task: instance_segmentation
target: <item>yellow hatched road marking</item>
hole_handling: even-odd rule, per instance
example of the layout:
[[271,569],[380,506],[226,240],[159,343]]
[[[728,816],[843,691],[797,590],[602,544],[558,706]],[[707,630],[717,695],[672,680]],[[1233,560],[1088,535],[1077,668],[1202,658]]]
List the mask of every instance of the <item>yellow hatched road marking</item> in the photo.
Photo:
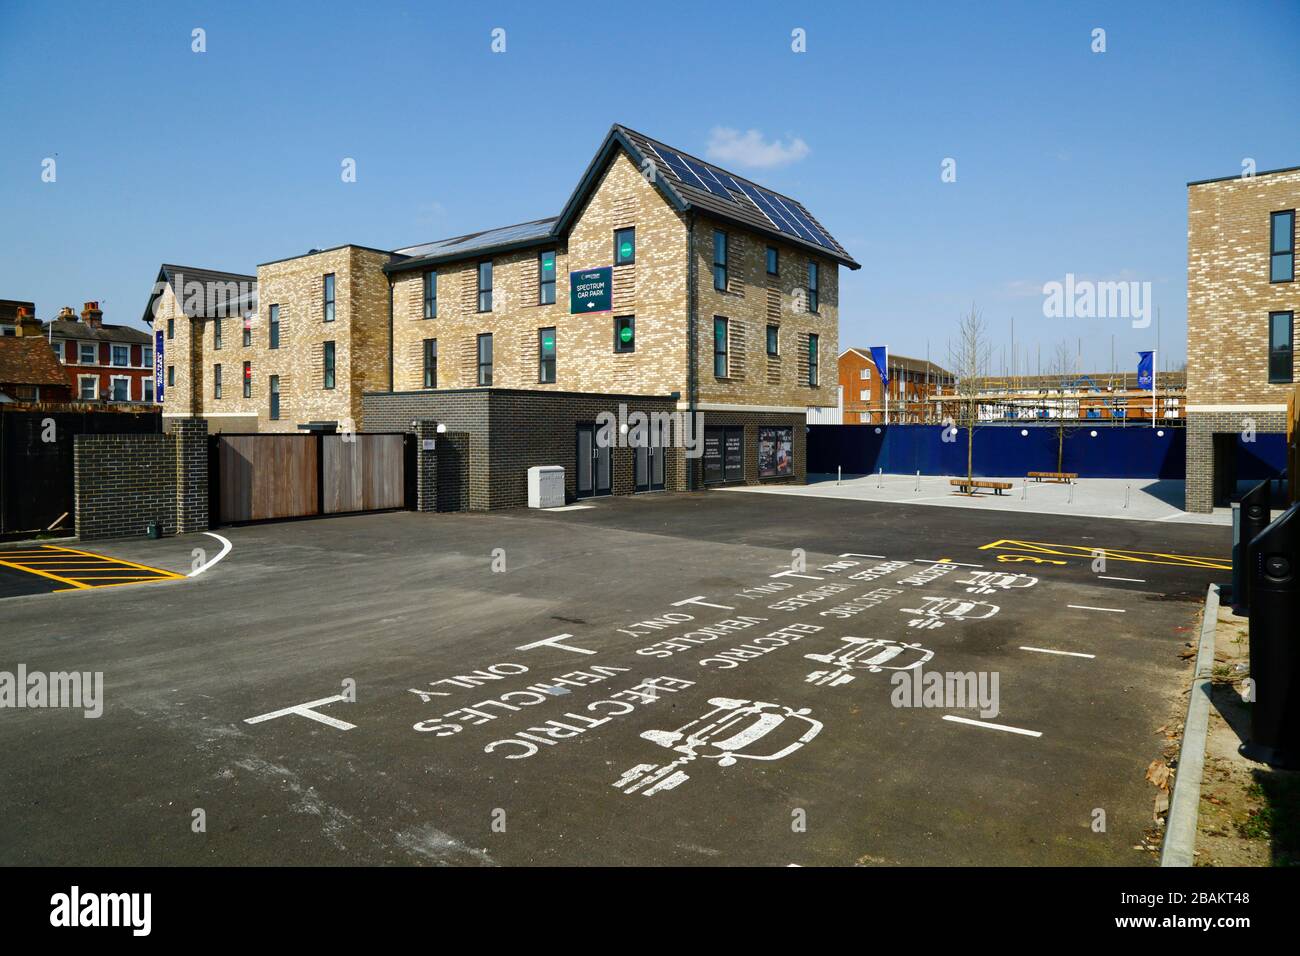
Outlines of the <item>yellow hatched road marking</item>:
[[1175,566],[1196,567],[1219,570],[1231,570],[1230,558],[1223,558],[1113,549],[1096,546],[1066,545],[1008,539],[1002,539],[980,547],[980,550],[996,549],[1006,551],[1016,551],[1079,558],[1086,560],[1102,557],[1107,560]]
[[[71,587],[56,589],[54,593],[70,590],[89,589],[185,578],[183,574],[91,552],[51,545],[34,550],[14,551],[0,551],[0,565],[46,578]],[[116,571],[136,571],[144,574],[108,574]]]

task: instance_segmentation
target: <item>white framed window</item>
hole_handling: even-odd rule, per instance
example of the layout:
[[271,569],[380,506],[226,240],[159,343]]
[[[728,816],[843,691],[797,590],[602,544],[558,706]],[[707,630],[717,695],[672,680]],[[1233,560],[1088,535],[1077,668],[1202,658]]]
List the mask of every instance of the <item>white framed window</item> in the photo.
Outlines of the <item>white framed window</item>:
[[111,364],[116,367],[129,367],[130,350],[129,346],[115,344],[111,346]]
[[98,350],[95,343],[82,342],[78,344],[78,364],[87,365],[93,365],[98,364]]
[[147,376],[141,379],[142,385],[142,401],[149,403],[154,403],[154,381],[152,376]]
[[152,345],[144,345],[142,348],[142,355],[141,368],[152,368],[154,361]]
[[864,381],[870,380],[870,371],[868,367],[864,367],[860,369],[860,379]]
[[860,392],[860,401],[871,401],[871,393],[870,389],[862,389]]
[[98,377],[93,375],[78,376],[78,397],[82,400],[95,400],[98,396]]
[[125,402],[130,401],[130,385],[131,379],[127,376],[112,376],[110,380],[110,399],[115,402]]

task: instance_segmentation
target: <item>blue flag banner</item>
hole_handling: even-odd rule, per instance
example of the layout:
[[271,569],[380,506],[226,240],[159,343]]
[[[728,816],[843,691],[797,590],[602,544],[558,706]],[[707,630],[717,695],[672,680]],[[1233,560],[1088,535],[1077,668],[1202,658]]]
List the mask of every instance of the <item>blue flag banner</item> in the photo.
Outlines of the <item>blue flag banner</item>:
[[1141,390],[1153,390],[1154,385],[1153,368],[1153,351],[1139,351],[1139,360],[1137,372],[1137,387]]
[[888,387],[889,381],[889,375],[887,365],[887,347],[871,347],[870,352],[878,371],[883,384]]

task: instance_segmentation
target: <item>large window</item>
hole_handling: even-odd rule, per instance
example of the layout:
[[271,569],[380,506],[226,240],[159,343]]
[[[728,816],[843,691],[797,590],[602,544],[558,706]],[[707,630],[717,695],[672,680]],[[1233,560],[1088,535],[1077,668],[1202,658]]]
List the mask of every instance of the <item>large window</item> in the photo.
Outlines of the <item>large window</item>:
[[336,342],[327,340],[323,345],[323,389],[335,389],[336,360]]
[[766,326],[766,351],[769,358],[776,358],[779,354],[779,326],[771,324]]
[[1270,282],[1291,282],[1294,278],[1295,238],[1295,210],[1272,212],[1270,219]]
[[618,266],[631,264],[635,262],[635,228],[623,228],[614,231],[614,264]]
[[1284,384],[1293,382],[1293,312],[1274,312],[1269,314],[1269,355],[1268,366],[1270,383]]
[[727,378],[728,370],[728,320],[723,317],[714,316],[714,373],[717,378]]
[[728,271],[727,267],[728,255],[728,234],[721,230],[714,230],[714,254],[713,265],[715,290],[727,292],[728,284]]
[[437,368],[438,352],[436,339],[432,338],[423,340],[423,388],[437,388]]
[[437,270],[429,270],[423,273],[423,318],[432,319],[437,317]]
[[269,348],[274,349],[278,349],[280,344],[280,321],[279,306],[274,304],[269,307]]
[[323,277],[323,297],[324,309],[323,318],[325,322],[330,322],[335,320],[335,274],[328,274]]
[[214,350],[219,350],[223,348],[223,324],[221,318],[214,318],[213,323],[213,346]]
[[538,333],[539,376],[538,381],[543,384],[552,384],[556,382],[556,328],[542,328]]
[[758,477],[788,476],[794,474],[793,439],[793,427],[760,427],[758,431]]
[[280,419],[280,396],[279,375],[273,375],[269,377],[269,418],[274,421]]
[[477,271],[478,291],[477,308],[479,312],[491,312],[493,307],[493,264],[491,260],[479,262]]
[[630,353],[635,351],[635,316],[628,315],[615,317],[614,322],[614,353]]
[[493,342],[491,333],[477,335],[477,384],[481,386],[491,386],[493,378]]
[[818,264],[814,261],[810,260],[808,263],[808,286],[807,290],[808,298],[808,311],[816,314],[819,310],[819,269]]
[[815,388],[819,382],[819,336],[816,334],[809,334],[808,339],[808,385]]
[[538,264],[539,304],[544,305],[556,303],[556,253],[552,251],[545,251],[539,254]]
[[98,351],[97,346],[93,343],[79,343],[78,354],[78,364],[89,365],[99,364],[97,356]]
[[111,345],[111,362],[113,366],[122,367],[126,367],[130,365],[129,358],[130,350],[128,345],[115,345]]
[[222,364],[215,364],[213,367],[213,395],[214,399],[222,399]]
[[768,275],[779,275],[779,249],[769,246],[766,249],[766,271]]
[[252,377],[251,362],[245,361],[243,364],[243,397],[248,398],[252,398]]

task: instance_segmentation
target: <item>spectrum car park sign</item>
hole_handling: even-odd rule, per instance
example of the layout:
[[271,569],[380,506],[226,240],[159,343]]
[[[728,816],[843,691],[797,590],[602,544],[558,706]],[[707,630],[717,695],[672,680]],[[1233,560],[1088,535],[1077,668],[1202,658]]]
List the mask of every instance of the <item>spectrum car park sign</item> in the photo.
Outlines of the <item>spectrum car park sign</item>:
[[612,311],[612,266],[593,269],[574,272],[570,272],[570,314],[605,312]]

